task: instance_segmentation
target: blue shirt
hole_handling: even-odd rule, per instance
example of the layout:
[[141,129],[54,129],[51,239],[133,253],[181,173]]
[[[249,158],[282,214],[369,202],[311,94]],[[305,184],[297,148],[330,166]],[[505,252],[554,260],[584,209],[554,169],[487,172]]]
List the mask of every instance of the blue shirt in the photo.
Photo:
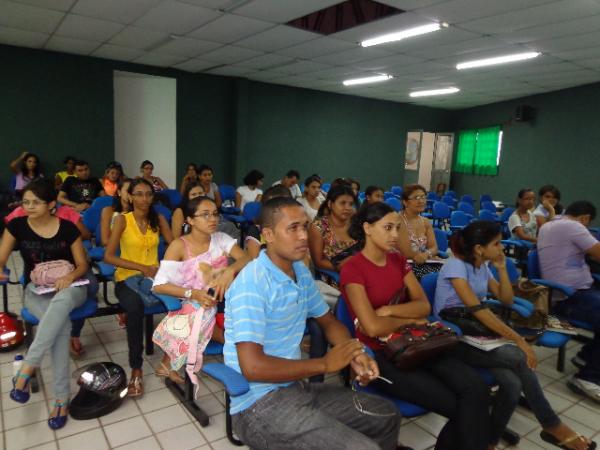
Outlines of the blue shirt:
[[482,264],[478,270],[471,264],[460,259],[452,257],[443,265],[438,277],[435,296],[434,307],[434,314],[439,317],[439,312],[446,308],[461,306],[465,306],[456,292],[451,282],[452,279],[458,278],[466,280],[477,297],[482,300],[487,296],[488,290],[488,282],[493,276],[488,267],[487,263]]
[[[293,360],[301,359],[300,343],[304,333],[307,318],[319,317],[330,311],[316,285],[311,274],[302,261],[292,263],[296,281],[293,280],[276,266],[263,249],[257,259],[248,264],[238,275],[226,293],[225,316],[225,335],[224,358],[227,366],[241,373],[236,347],[237,342],[252,342],[262,345],[265,354],[275,357]],[[292,383],[275,383],[250,382],[250,389],[246,394],[231,398],[230,414],[235,414],[244,410],[270,392]]]

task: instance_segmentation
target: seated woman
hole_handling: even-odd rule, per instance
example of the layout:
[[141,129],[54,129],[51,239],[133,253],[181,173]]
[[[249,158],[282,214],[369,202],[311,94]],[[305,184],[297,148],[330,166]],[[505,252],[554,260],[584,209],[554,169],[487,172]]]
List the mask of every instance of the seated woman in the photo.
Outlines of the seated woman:
[[[165,218],[154,211],[153,204],[154,193],[152,183],[142,178],[131,181],[128,191],[132,205],[131,211],[116,216],[105,253],[104,261],[115,266],[115,294],[121,306],[127,314],[127,336],[129,351],[129,362],[132,372],[128,387],[128,396],[135,397],[143,395],[142,357],[144,329],[144,303],[141,293],[132,287],[134,277],[154,278],[158,268],[158,255],[159,233],[169,244],[172,239],[171,231]],[[116,256],[119,248],[120,255]]]
[[436,272],[440,270],[442,264],[432,263],[427,263],[428,260],[438,259],[438,249],[433,228],[429,220],[420,215],[425,211],[427,205],[426,200],[426,192],[425,188],[417,184],[405,186],[402,195],[402,202],[404,207],[400,214],[400,222],[399,249],[405,257],[412,260],[412,267],[414,275],[419,280],[428,273]]
[[144,160],[140,166],[141,174],[138,178],[142,178],[149,182],[152,187],[154,192],[159,192],[165,189],[168,189],[168,187],[164,181],[160,177],[153,176],[153,172],[154,166],[152,162],[148,160]]
[[537,241],[537,223],[536,218],[531,211],[535,205],[535,193],[530,189],[522,189],[518,192],[518,196],[516,204],[516,209],[509,218],[508,223],[508,227],[511,234],[511,239],[523,240],[535,244]]
[[308,216],[310,221],[314,220],[322,203],[321,198],[321,179],[317,176],[311,176],[306,179],[304,184],[305,188],[302,197],[297,200],[303,207]]
[[378,186],[371,185],[366,188],[365,193],[365,202],[369,204],[377,202],[384,202],[384,189]]
[[235,206],[243,211],[245,204],[249,202],[260,201],[262,196],[263,191],[259,188],[263,185],[264,179],[264,174],[257,170],[252,170],[243,178],[244,186],[239,186],[236,191],[235,198]]
[[40,162],[38,156],[33,153],[25,151],[17,158],[10,163],[10,167],[15,176],[15,184],[14,188],[17,198],[21,198],[22,191],[27,184],[31,181],[44,176],[41,172]]
[[194,163],[188,163],[186,170],[186,173],[182,179],[180,186],[180,193],[183,195],[188,185],[188,184],[199,181],[198,172],[198,166]]
[[189,225],[186,221],[184,211],[187,203],[193,199],[204,195],[204,191],[199,181],[195,181],[187,184],[185,191],[183,192],[181,205],[175,209],[172,216],[171,225],[172,234],[175,239],[189,232]]
[[[183,301],[181,313],[189,314],[201,307],[210,310],[223,300],[224,294],[236,275],[249,261],[248,255],[237,245],[235,240],[226,234],[217,231],[219,213],[213,200],[206,197],[196,197],[185,205],[185,216],[191,230],[189,234],[173,241],[169,246],[154,281],[153,292],[180,297]],[[187,352],[183,352],[167,338],[164,342],[169,343],[168,348],[163,348],[165,354],[161,362],[161,369],[155,373],[160,376],[168,377],[177,382],[184,382],[177,372],[186,362]],[[222,321],[218,320],[212,332],[212,339],[218,342],[224,343]],[[228,258],[233,258],[236,262],[228,267]],[[214,296],[207,293],[208,288],[214,288]],[[185,262],[175,266],[172,262]]]
[[[501,242],[501,230],[499,225],[488,221],[477,221],[456,232],[451,239],[451,247],[455,257],[449,259],[440,272],[437,284],[434,308],[436,314],[445,317],[445,309],[453,307],[470,307],[474,318],[494,333],[511,341],[516,345],[505,345],[490,351],[483,351],[462,342],[456,349],[456,354],[465,362],[473,366],[489,368],[500,388],[494,400],[492,413],[491,444],[497,444],[517,405],[522,391],[531,409],[543,429],[539,436],[545,441],[563,448],[581,450],[592,449],[597,446],[578,434],[559,419],[546,398],[534,370],[537,364],[535,352],[520,335],[498,318],[491,310],[480,306],[488,292],[507,306],[513,303],[513,290],[506,268],[505,256]],[[496,281],[487,266],[491,263],[498,270],[500,282]]]
[[546,185],[541,187],[538,194],[540,203],[533,212],[537,222],[538,230],[547,222],[555,218],[556,216],[561,214],[563,209],[559,202],[561,198],[561,194],[558,188],[552,185]]
[[100,181],[103,187],[105,194],[111,196],[115,196],[117,191],[119,182],[121,181],[122,175],[122,171],[121,167],[113,163],[109,163],[106,168],[105,173]]
[[[485,450],[489,444],[489,391],[481,376],[466,364],[453,356],[452,350],[435,358],[412,370],[400,370],[386,358],[382,351],[383,344],[378,338],[387,337],[403,325],[415,323],[426,323],[430,308],[429,302],[405,257],[395,251],[400,232],[400,219],[391,206],[381,202],[370,205],[364,205],[354,218],[350,232],[363,248],[343,266],[341,273],[341,286],[353,319],[358,319],[359,326],[356,332],[358,339],[374,351],[381,375],[393,383],[389,384],[378,379],[371,384],[388,395],[422,406],[449,419],[438,435],[436,449]],[[398,304],[390,302],[402,292],[408,293]]]
[[[56,192],[52,181],[39,180],[24,187],[22,204],[28,216],[16,218],[8,223],[0,245],[0,279],[6,279],[3,270],[14,247],[18,244],[24,263],[24,274],[26,285],[24,289],[24,304],[28,309],[40,322],[33,341],[27,352],[23,365],[13,380],[13,388],[10,392],[10,398],[20,403],[26,403],[30,397],[29,381],[35,370],[40,367],[45,354],[49,352],[52,358],[53,378],[55,402],[48,422],[49,428],[56,429],[63,428],[67,420],[70,395],[69,344],[69,315],[72,310],[82,305],[87,298],[88,286],[70,287],[74,281],[86,277],[89,268],[79,231],[71,222],[56,217],[51,213],[56,204]],[[60,260],[67,261],[74,265],[74,269],[56,281],[54,285],[55,291],[47,294],[38,294],[33,290],[37,287],[31,281],[31,274],[37,264]]]
[[68,156],[64,158],[63,163],[65,166],[65,170],[56,173],[55,178],[55,186],[57,190],[61,190],[60,189],[63,183],[67,178],[71,177],[75,177],[75,165],[76,157]]
[[[310,254],[316,268],[339,272],[341,268],[355,252],[357,242],[348,233],[352,217],[355,213],[354,206],[355,197],[351,188],[343,182],[330,188],[326,200],[321,204],[316,218],[309,227],[309,244]],[[333,280],[328,280],[329,283],[334,284]]]
[[356,180],[352,178],[347,178],[348,183],[349,182],[352,189],[356,198],[358,198],[358,195],[360,191],[360,183]]
[[129,212],[132,206],[132,202],[128,192],[130,184],[133,180],[126,178],[119,183],[116,192],[113,196],[113,204],[102,209],[100,221],[101,243],[105,248],[108,244],[115,220],[118,215]]
[[199,177],[202,187],[204,190],[204,195],[214,200],[217,205],[218,210],[221,208],[222,200],[217,184],[213,182],[214,173],[212,168],[206,164],[202,164],[198,170]]

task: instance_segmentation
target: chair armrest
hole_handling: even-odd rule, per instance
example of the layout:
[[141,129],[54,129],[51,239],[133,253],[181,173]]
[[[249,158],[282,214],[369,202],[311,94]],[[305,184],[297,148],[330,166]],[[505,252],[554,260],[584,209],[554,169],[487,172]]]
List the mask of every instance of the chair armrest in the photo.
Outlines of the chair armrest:
[[513,297],[513,302],[529,310],[530,310],[532,314],[535,308],[535,307],[533,303],[525,299],[518,297],[514,296],[516,297]]
[[573,295],[576,291],[575,289],[569,287],[553,281],[542,279],[530,279],[535,283],[554,289],[558,290],[562,292],[566,295],[569,296]]
[[337,272],[331,270],[315,268],[315,272],[317,273],[321,273],[328,276],[337,283],[339,284],[340,278],[340,274]]
[[178,298],[171,296],[162,294],[158,294],[154,293],[155,296],[164,304],[165,308],[169,311],[175,311],[181,309],[181,302]]
[[228,394],[232,397],[236,397],[244,394],[248,392],[250,388],[248,381],[238,372],[222,363],[205,363],[202,368],[202,372],[223,384]]
[[449,256],[448,252],[446,251],[439,251],[438,249],[438,256],[443,259],[447,259]]

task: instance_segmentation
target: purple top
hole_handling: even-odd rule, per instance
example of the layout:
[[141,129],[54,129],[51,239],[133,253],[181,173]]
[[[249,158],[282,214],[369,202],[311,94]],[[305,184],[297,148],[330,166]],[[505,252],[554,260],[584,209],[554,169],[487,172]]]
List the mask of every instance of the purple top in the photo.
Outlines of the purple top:
[[551,220],[540,229],[537,244],[541,274],[543,278],[560,283],[575,289],[589,289],[593,283],[589,266],[585,261],[585,253],[598,242],[591,234],[587,228],[579,222],[566,218]]

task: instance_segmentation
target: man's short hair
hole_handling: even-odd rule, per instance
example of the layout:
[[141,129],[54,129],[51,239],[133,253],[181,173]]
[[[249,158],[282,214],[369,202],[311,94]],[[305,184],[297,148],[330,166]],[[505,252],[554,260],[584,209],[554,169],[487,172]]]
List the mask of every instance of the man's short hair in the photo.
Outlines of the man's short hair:
[[84,161],[86,160],[76,160],[74,164],[75,167],[80,166],[89,166],[88,162]]
[[282,184],[278,184],[273,186],[272,186],[265,190],[262,196],[261,201],[263,205],[273,198],[280,197],[286,197],[291,198],[292,196],[290,190]]
[[296,170],[289,170],[286,175],[287,178],[291,178],[295,177],[298,179],[300,179],[300,173]]
[[579,217],[585,215],[590,215],[592,221],[595,219],[597,212],[596,208],[593,203],[583,200],[572,202],[568,207],[565,212],[566,215],[574,217]]
[[301,204],[291,197],[276,197],[267,201],[266,203],[262,205],[259,222],[263,228],[267,227],[271,229],[275,227],[280,217],[280,213],[283,208],[290,207],[298,207],[303,208]]

